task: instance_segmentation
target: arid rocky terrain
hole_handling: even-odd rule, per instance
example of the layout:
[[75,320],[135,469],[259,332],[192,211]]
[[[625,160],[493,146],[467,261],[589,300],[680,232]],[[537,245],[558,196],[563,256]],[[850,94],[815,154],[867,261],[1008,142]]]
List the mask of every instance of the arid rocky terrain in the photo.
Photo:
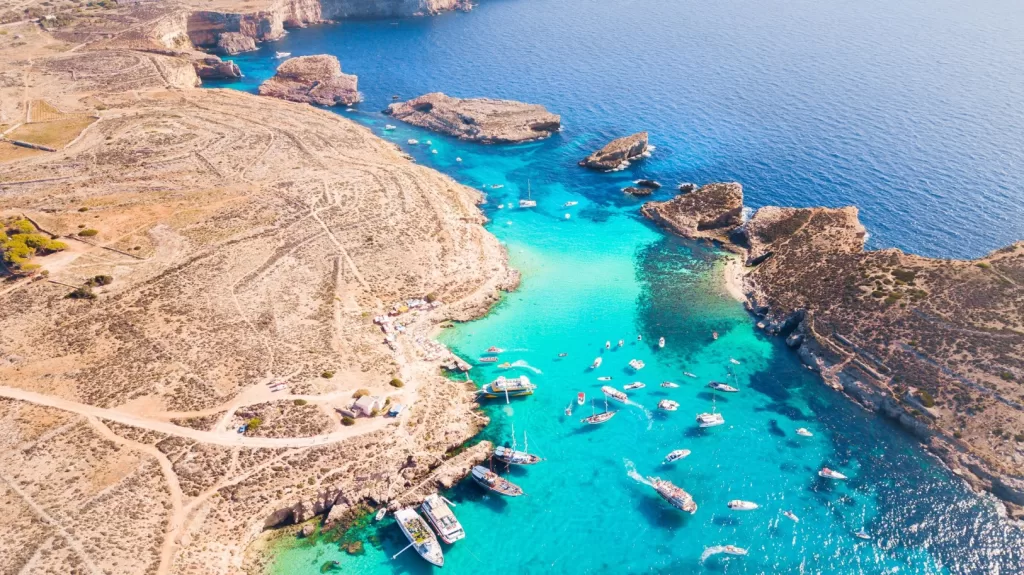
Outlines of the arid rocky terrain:
[[560,129],[560,117],[547,111],[543,106],[512,101],[482,98],[464,99],[451,97],[441,93],[430,93],[405,102],[390,104],[385,113],[405,122],[465,140],[483,143],[518,143],[547,137]]
[[[5,274],[0,290],[0,488],[8,518],[0,528],[0,573],[220,574],[255,569],[260,557],[245,551],[264,537],[264,528],[308,519],[319,513],[336,522],[354,505],[410,499],[454,478],[487,450],[487,443],[453,454],[483,424],[469,386],[442,378],[439,366],[449,359],[427,343],[442,320],[475,317],[515,281],[499,243],[483,229],[479,193],[418,164],[362,127],[312,106],[231,91],[197,89],[202,56],[191,45],[191,6],[166,3],[78,6],[53,21],[7,20],[0,28],[0,130],[10,139],[45,145],[49,152],[0,141],[0,219],[28,217],[40,231],[66,244],[66,249],[33,258],[34,274]],[[356,396],[365,392],[409,407],[399,418],[341,418]],[[412,297],[435,303],[396,317],[406,329],[389,343],[373,319]],[[35,4],[28,1],[12,8],[18,15]]]
[[865,250],[866,232],[855,209],[761,207],[746,223],[741,222],[742,188],[734,183],[708,185],[665,202],[650,202],[643,207],[644,215],[687,238],[718,240],[744,257],[743,291],[749,309],[759,318],[759,327],[785,338],[808,366],[820,372],[825,382],[866,406],[898,421],[969,482],[1002,498],[1012,514],[1024,515],[1024,338],[1024,242],[1018,242],[973,261],[930,259],[893,249]]

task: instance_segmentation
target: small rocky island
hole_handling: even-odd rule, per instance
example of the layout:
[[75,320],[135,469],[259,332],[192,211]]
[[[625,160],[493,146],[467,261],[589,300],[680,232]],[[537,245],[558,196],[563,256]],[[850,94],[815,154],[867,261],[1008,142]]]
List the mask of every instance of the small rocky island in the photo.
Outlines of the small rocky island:
[[545,138],[560,129],[560,116],[551,113],[541,105],[529,104],[513,101],[482,98],[460,99],[437,92],[426,94],[405,102],[390,104],[385,113],[405,122],[464,140],[482,143],[516,143]]
[[336,57],[328,55],[315,55],[290,58],[279,66],[274,76],[261,84],[259,88],[259,95],[274,97],[285,100],[327,106],[350,105],[362,100],[357,88],[357,76],[342,73],[341,64]]
[[643,215],[687,238],[722,240],[725,247],[743,255],[746,268],[741,281],[745,303],[765,332],[783,337],[808,367],[820,373],[826,383],[867,407],[897,421],[974,487],[988,490],[1004,501],[1012,516],[1024,517],[1024,457],[1019,446],[1024,442],[1024,395],[1019,382],[1024,370],[1024,242],[1018,242],[976,260],[940,260],[904,253],[898,249],[865,250],[866,230],[859,221],[857,209],[765,207],[757,210],[748,222],[741,222],[742,188],[738,183],[708,185],[665,202],[648,202],[643,208]]
[[624,169],[632,161],[649,155],[648,132],[641,132],[633,135],[615,139],[600,150],[590,155],[579,163],[580,166],[603,171],[612,171]]

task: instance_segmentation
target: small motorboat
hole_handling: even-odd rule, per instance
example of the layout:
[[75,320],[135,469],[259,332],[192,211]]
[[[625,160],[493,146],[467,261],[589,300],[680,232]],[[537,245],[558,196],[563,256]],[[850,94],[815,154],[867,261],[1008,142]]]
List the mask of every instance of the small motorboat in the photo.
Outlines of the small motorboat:
[[397,126],[389,124],[386,124],[384,128],[385,131],[392,131],[398,128],[397,127]]
[[637,341],[639,342],[643,340],[642,334],[638,334],[637,337]]
[[847,476],[837,471],[831,470],[830,468],[824,467],[817,473],[821,477],[836,480],[846,480],[849,478]]
[[512,364],[509,362],[505,362],[503,363],[498,365],[497,367],[501,369],[508,369],[512,367]]
[[419,141],[415,139],[409,139],[408,138],[407,143],[411,145],[415,145],[419,144]]
[[658,341],[658,347],[660,348],[664,348],[665,344],[665,339],[664,337],[660,337]]
[[668,399],[664,399],[658,402],[658,408],[667,411],[676,411],[680,405],[676,402]]
[[456,157],[455,161],[460,163],[462,162],[462,158],[460,157]]
[[494,346],[487,348],[486,352],[489,353],[499,354],[504,352],[505,350],[501,348]]
[[379,522],[380,521],[385,517],[387,513],[387,508],[385,507],[381,507],[377,512],[374,517],[374,520]]
[[744,556],[748,554],[748,550],[732,545],[727,545],[722,548],[724,553],[731,555],[740,556]]
[[860,539],[866,540],[870,540],[871,538],[870,534],[868,534],[864,528],[861,528],[861,529],[854,533],[854,536]]
[[730,358],[729,360],[732,364],[739,365],[741,364],[741,362],[733,358]]
[[563,207],[571,207],[576,205],[579,203],[576,201],[567,201],[564,205],[563,203]]
[[707,386],[718,391],[734,393],[739,391],[738,389],[729,385],[725,383],[721,382],[712,381]]
[[625,393],[610,386],[604,386],[600,389],[605,395],[611,398],[624,403],[628,401],[628,397]]
[[585,393],[580,391],[577,395],[577,404],[579,405],[583,405],[585,401]]
[[505,186],[502,184],[492,184],[491,187],[493,189],[501,189]]
[[637,359],[633,359],[628,362],[629,367],[635,371],[639,371],[645,367],[645,363],[641,360]]
[[275,58],[278,59],[282,59],[287,58],[291,56],[291,52],[285,52],[277,51],[279,52],[275,52]]
[[432,149],[431,152],[433,154],[438,154],[438,151],[436,149]]
[[619,347],[620,348],[624,346],[624,340],[620,339],[619,341],[618,339],[617,347]]
[[679,384],[669,381],[665,381],[660,384],[661,387],[666,388],[680,388]]
[[813,433],[808,430],[805,428],[799,428],[796,430],[796,434],[803,437],[813,437]]
[[645,384],[641,382],[633,382],[623,386],[623,390],[628,390],[641,389],[645,387]]
[[611,343],[610,341],[606,341],[605,345],[605,349],[610,349],[611,347]]
[[487,356],[479,358],[479,362],[484,363],[492,363],[497,362],[499,358],[495,356]]
[[568,220],[571,219],[571,214],[567,213],[564,215],[564,219]]
[[426,142],[425,140],[425,145],[429,145],[428,146],[432,145],[432,141],[431,140],[427,140]]
[[568,353],[566,352],[560,352],[558,355],[559,358],[566,357],[567,357]]
[[499,204],[498,207],[498,209],[504,209],[505,205],[503,204]]
[[471,478],[479,485],[484,488],[504,496],[515,497],[523,495],[523,490],[518,486],[501,477],[501,476],[485,467],[479,465],[472,468]]
[[783,512],[783,515],[794,522],[799,523],[799,518],[791,511],[788,510]]
[[[399,100],[400,98],[398,94],[392,96],[392,100],[395,101]],[[396,23],[392,23],[392,25],[397,25],[397,21]]]
[[696,378],[698,377],[694,374],[690,372],[684,372],[683,375],[692,378]]
[[712,334],[713,340],[717,340],[719,336],[719,335],[717,331],[713,331]]
[[682,459],[690,455],[692,451],[685,449],[679,449],[671,452],[666,456],[663,462],[665,464],[671,463]]
[[611,381],[613,377],[609,376],[602,376],[597,378],[599,382],[600,381]]
[[740,500],[730,500],[727,505],[732,510],[748,511],[758,509],[759,505],[755,503],[750,501]]
[[590,366],[591,371],[592,370],[596,369],[601,366],[602,362],[603,361],[601,357],[599,357],[594,360]]

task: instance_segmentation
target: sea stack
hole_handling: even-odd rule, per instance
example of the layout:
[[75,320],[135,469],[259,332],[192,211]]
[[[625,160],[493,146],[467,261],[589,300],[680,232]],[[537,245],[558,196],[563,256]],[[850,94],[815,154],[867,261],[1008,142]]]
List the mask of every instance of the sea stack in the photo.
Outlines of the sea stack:
[[741,184],[736,183],[712,183],[704,186],[690,193],[679,195],[672,199],[664,202],[649,202],[642,207],[642,214],[683,237],[694,239],[707,238],[726,240],[731,231],[742,223],[743,193]]
[[630,161],[648,156],[648,132],[640,132],[633,135],[615,139],[600,150],[590,155],[579,163],[579,165],[593,169],[605,171],[613,171],[623,169],[628,166]]
[[513,101],[482,98],[460,99],[437,92],[423,95],[408,101],[389,105],[385,113],[405,122],[464,140],[485,143],[515,143],[545,138],[560,129],[560,116],[550,113],[544,106]]
[[325,106],[350,105],[359,101],[361,97],[357,89],[358,76],[342,73],[340,61],[335,57],[328,55],[315,55],[290,58],[279,66],[275,75],[260,85],[258,94],[296,102],[301,102]]

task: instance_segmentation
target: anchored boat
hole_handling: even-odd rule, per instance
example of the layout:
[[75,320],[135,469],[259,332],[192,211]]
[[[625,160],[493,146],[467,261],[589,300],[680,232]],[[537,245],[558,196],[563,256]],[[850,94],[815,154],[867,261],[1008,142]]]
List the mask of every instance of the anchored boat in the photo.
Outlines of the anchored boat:
[[528,199],[519,199],[519,208],[525,208],[536,207],[537,202],[532,200],[532,194],[529,181],[528,179]]
[[421,509],[434,528],[441,540],[448,544],[452,544],[456,541],[465,538],[465,531],[450,508],[453,504],[445,498],[436,493],[428,496],[421,505]]
[[527,377],[524,375],[514,378],[508,378],[500,376],[492,382],[485,385],[478,393],[484,397],[488,398],[509,397],[516,397],[532,395],[537,386],[531,383]]
[[522,465],[532,465],[540,462],[543,459],[533,454],[528,453],[528,439],[524,431],[524,439],[525,444],[523,452],[516,450],[515,430],[513,426],[513,447],[501,446],[496,447],[493,456],[494,458],[507,464]]
[[608,411],[607,399],[605,399],[605,411],[599,414],[594,411],[593,405],[593,401],[591,402],[592,406],[592,415],[581,420],[581,422],[593,425],[604,423],[613,417],[616,412]]
[[604,394],[609,397],[616,400],[624,403],[628,401],[628,397],[625,393],[614,388],[610,386],[603,386],[601,389]]
[[501,477],[501,476],[485,467],[477,465],[473,468],[471,474],[472,479],[480,486],[504,496],[515,497],[523,495],[523,490],[518,486]]
[[662,388],[678,388],[681,387],[677,384],[673,382],[667,381],[665,381],[660,384]]
[[727,384],[723,382],[711,381],[707,386],[718,391],[732,393],[738,392],[738,389]]
[[658,404],[658,408],[667,411],[676,411],[680,405],[678,403],[672,400],[666,399],[662,399]]
[[685,449],[679,449],[671,452],[667,455],[663,462],[665,464],[674,462],[682,459],[690,455],[692,451]]
[[658,347],[660,348],[664,348],[665,344],[665,339],[664,337],[660,337],[658,341]]
[[849,478],[847,476],[837,471],[832,470],[824,466],[818,473],[819,476],[825,478],[837,480],[845,480]]
[[697,506],[690,495],[684,490],[676,486],[669,481],[654,477],[648,477],[648,480],[653,488],[657,491],[659,495],[675,507],[679,509],[693,514],[697,510]]
[[801,436],[804,437],[811,437],[813,436],[812,432],[811,432],[805,428],[799,428],[796,430],[796,434]]
[[753,502],[741,500],[733,500],[728,502],[728,507],[733,510],[737,510],[746,511],[758,509],[759,505]]
[[635,371],[639,371],[645,367],[645,363],[641,360],[637,359],[632,359],[628,364],[630,368],[631,368]]
[[395,518],[411,545],[423,559],[436,566],[441,567],[444,563],[443,553],[435,535],[427,524],[413,508],[402,508],[395,513]]
[[580,391],[577,395],[577,401],[578,405],[583,405],[585,401],[585,393]]
[[590,368],[592,370],[597,369],[601,365],[603,361],[601,357],[597,357],[591,365]]
[[645,387],[645,384],[641,382],[633,382],[624,386],[624,390],[628,390],[641,389]]

